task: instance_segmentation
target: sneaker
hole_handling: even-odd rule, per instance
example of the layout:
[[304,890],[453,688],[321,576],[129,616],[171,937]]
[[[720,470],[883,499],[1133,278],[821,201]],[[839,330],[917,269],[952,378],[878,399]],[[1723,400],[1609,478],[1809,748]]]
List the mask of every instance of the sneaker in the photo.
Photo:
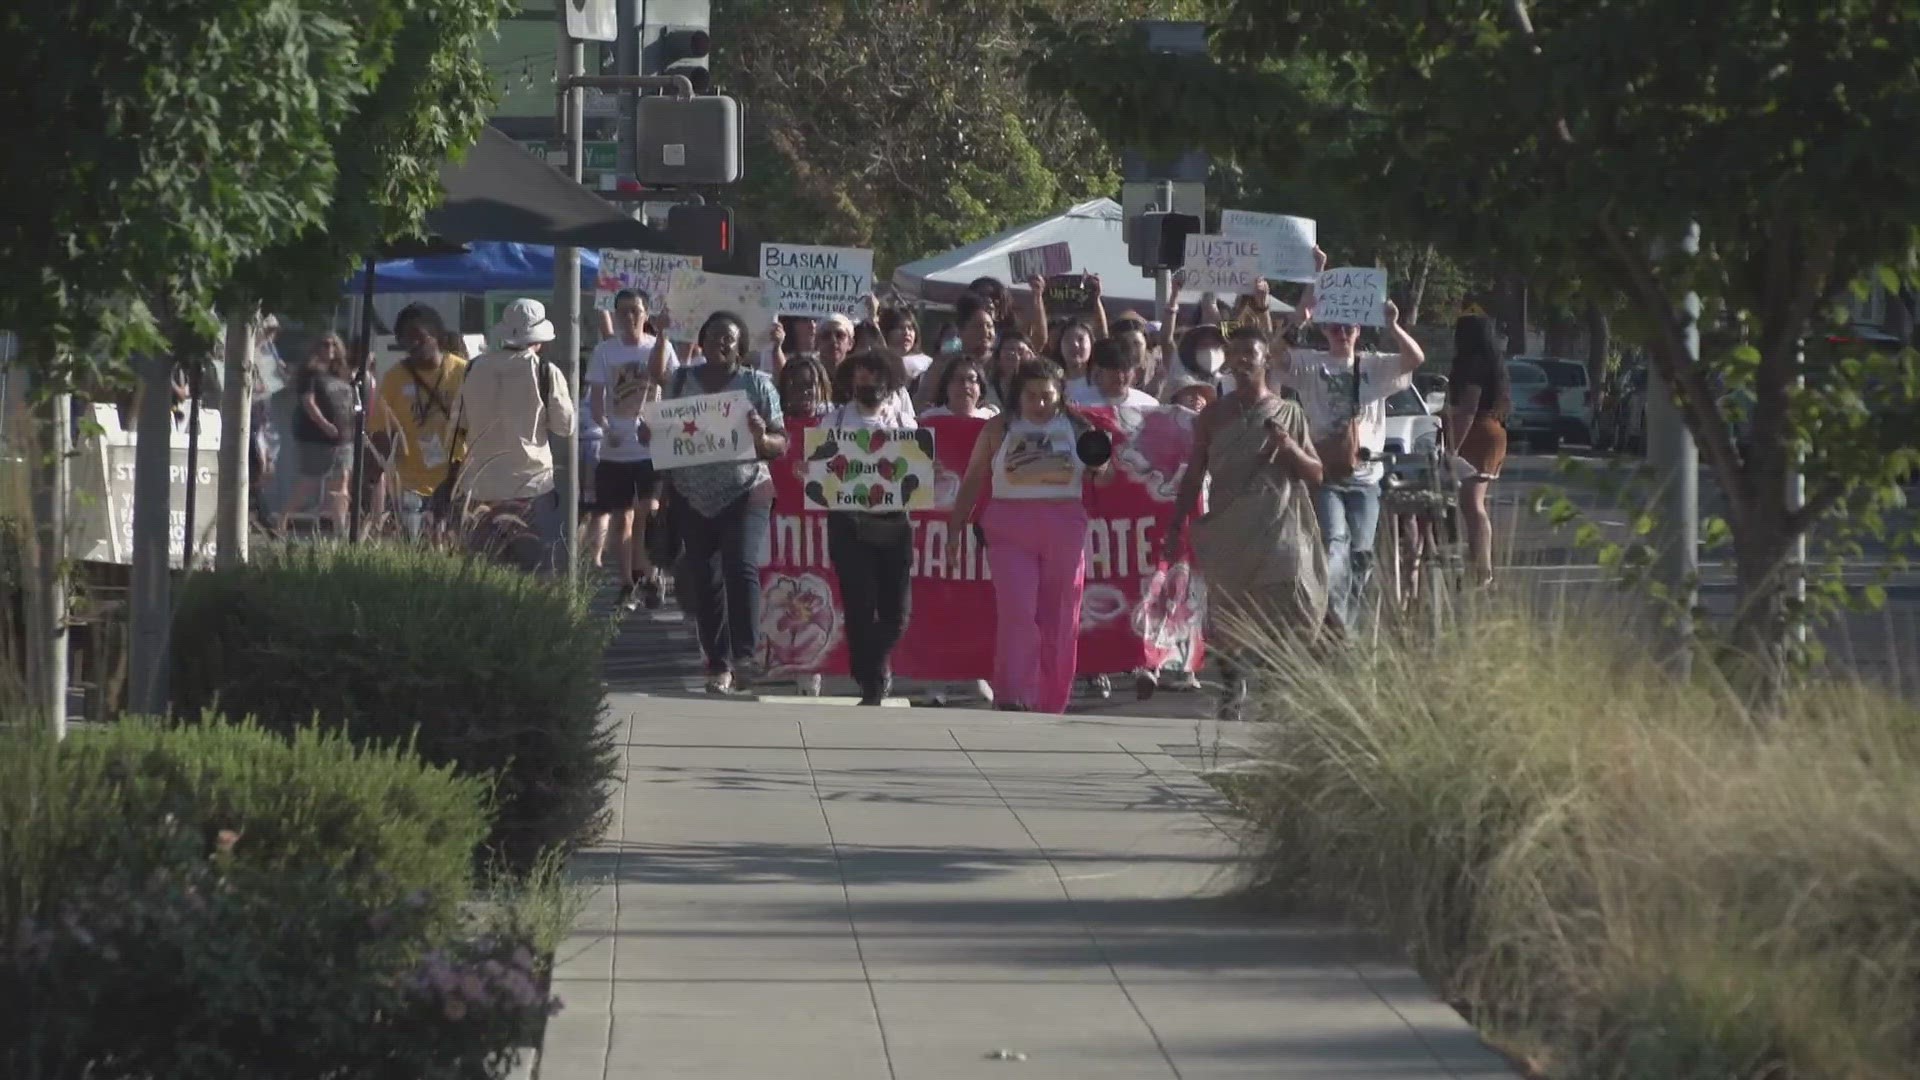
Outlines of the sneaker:
[[622,611],[631,612],[637,609],[638,603],[635,586],[630,583],[621,588],[617,604]]
[[756,678],[758,665],[756,661],[748,659],[746,660],[736,660],[733,665],[731,684],[732,693],[747,693],[752,691]]
[[1100,675],[1089,678],[1089,684],[1095,694],[1102,699],[1110,698],[1112,693],[1111,679],[1105,675]]
[[862,706],[881,706],[890,694],[892,687],[892,675],[886,675],[877,683],[864,688],[863,696],[858,703]]
[[1153,697],[1159,687],[1159,683],[1154,673],[1146,670],[1142,670],[1135,673],[1135,688],[1137,701],[1146,701]]
[[707,675],[705,690],[708,694],[725,695],[734,691],[732,673],[725,671],[720,671]]
[[650,578],[639,585],[639,592],[645,607],[650,611],[657,610],[662,607],[664,600],[664,591],[660,583],[657,579]]
[[822,692],[822,677],[817,673],[805,675],[796,680],[797,689],[802,696],[819,697]]

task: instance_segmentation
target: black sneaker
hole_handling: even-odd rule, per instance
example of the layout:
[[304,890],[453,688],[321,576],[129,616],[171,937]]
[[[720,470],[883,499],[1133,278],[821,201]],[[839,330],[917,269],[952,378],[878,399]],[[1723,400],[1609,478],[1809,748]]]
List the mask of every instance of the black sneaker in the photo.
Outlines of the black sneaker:
[[630,612],[636,609],[635,586],[630,583],[621,588],[617,603],[621,610]]
[[875,707],[883,705],[886,698],[890,695],[892,687],[892,679],[890,675],[883,677],[877,684],[873,684],[864,688],[863,695],[858,704],[862,706],[871,706]]
[[662,607],[664,600],[664,592],[659,582],[654,579],[649,579],[639,584],[639,592],[645,607],[650,611],[657,610]]

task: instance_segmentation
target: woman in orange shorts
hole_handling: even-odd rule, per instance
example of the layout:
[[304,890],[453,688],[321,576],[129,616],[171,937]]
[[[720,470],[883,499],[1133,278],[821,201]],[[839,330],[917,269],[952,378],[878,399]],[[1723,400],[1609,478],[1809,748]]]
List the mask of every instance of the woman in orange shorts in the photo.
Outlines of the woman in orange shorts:
[[1483,315],[1462,316],[1455,325],[1455,353],[1449,382],[1448,439],[1452,449],[1472,467],[1474,473],[1461,481],[1461,512],[1468,545],[1469,568],[1477,585],[1484,587],[1492,584],[1492,527],[1488,505],[1489,484],[1499,477],[1507,448],[1506,419],[1511,408],[1509,377],[1497,344],[1491,320]]

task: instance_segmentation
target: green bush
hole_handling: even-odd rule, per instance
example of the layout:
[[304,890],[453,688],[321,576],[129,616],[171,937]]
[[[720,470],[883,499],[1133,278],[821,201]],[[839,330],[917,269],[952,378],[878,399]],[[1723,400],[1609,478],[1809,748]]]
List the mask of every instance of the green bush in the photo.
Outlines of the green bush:
[[1902,1077],[1920,1060],[1920,717],[1912,705],[1860,686],[1807,685],[1794,691],[1779,717],[1755,718],[1723,686],[1678,683],[1602,612],[1549,618],[1494,607],[1469,617],[1441,646],[1384,644],[1327,666],[1271,641],[1253,714],[1263,718],[1260,770],[1237,776],[1236,793],[1253,816],[1258,881],[1289,904],[1348,917],[1390,932],[1450,996],[1554,1076],[1686,1080]]
[[617,772],[617,757],[603,724],[604,694],[599,667],[612,625],[590,614],[585,594],[558,583],[455,554],[409,546],[298,545],[268,550],[248,566],[196,573],[183,588],[174,628],[173,694],[176,706],[191,715],[205,709],[250,716],[277,730],[292,731],[315,722],[343,726],[356,742],[411,743],[426,760],[495,779],[498,817],[489,843],[512,865],[524,869],[548,847],[577,845],[599,836],[608,820],[608,789]]
[[0,734],[0,1075],[16,1080],[230,1080],[489,1080],[503,1074],[506,1054],[535,1039],[550,1008],[531,941],[474,932],[465,910],[475,894],[470,854],[488,827],[485,786],[397,750],[358,748],[336,733],[307,730],[289,740],[250,724],[238,727],[212,718],[187,728],[131,720],[107,729],[74,733],[63,745],[32,733]]

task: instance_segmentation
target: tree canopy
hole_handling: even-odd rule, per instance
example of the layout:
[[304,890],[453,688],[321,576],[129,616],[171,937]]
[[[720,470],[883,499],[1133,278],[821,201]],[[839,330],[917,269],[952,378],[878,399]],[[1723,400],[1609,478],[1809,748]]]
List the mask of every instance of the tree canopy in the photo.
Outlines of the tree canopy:
[[[1027,5],[1008,0],[961,5],[931,0],[801,3],[788,0],[747,0],[716,6],[715,69],[726,91],[749,102],[751,168],[734,204],[770,238],[872,247],[881,266],[895,266],[1118,189],[1116,140],[1101,138],[1070,98],[1030,88],[1023,80],[1022,53],[1036,24]],[[1112,29],[1156,6],[1142,0],[1091,0],[1075,5],[1049,0],[1040,10],[1072,10]]]
[[[1705,461],[1729,497],[1728,527],[1740,576],[1756,626],[1778,624],[1780,572],[1791,541],[1837,507],[1870,526],[1899,492],[1892,480],[1920,460],[1907,424],[1920,384],[1912,351],[1836,355],[1802,388],[1803,341],[1846,319],[1846,302],[1870,286],[1911,284],[1920,225],[1920,143],[1909,137],[1920,114],[1920,4],[1809,0],[1690,5],[1661,0],[1450,0],[1444,3],[1344,0],[1234,0],[1218,8],[1211,59],[1143,55],[1137,45],[1073,20],[1053,24],[1034,53],[1035,84],[1072,94],[1101,131],[1155,132],[1166,146],[1202,148],[1364,205],[1384,233],[1433,240],[1498,264],[1535,266],[1631,304],[1626,330],[1647,344],[1657,376],[1673,388]],[[1691,289],[1704,299],[1702,358],[1690,358],[1674,304]],[[1786,505],[1784,476],[1804,452],[1812,493],[1804,509]],[[1728,390],[1748,390],[1751,410],[1735,417],[1726,404]],[[1679,242],[1697,224],[1697,252]]]

